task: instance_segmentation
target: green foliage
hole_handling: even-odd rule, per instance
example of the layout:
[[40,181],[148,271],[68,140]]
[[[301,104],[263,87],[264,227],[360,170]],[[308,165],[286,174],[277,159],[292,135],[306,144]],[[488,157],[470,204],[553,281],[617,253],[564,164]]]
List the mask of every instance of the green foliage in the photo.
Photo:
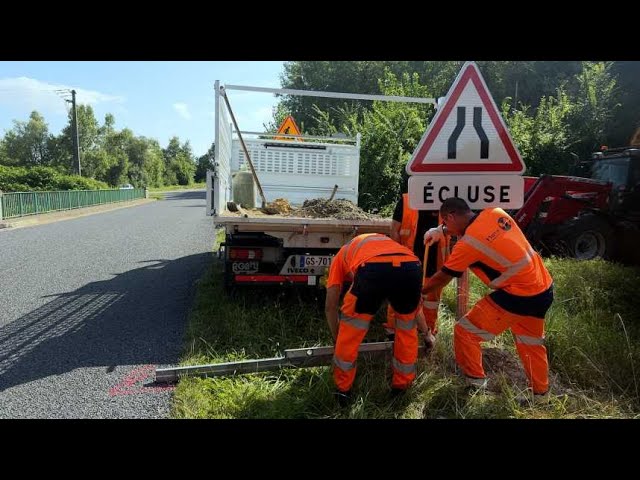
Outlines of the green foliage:
[[[267,123],[263,125],[265,132],[270,133],[276,133],[278,129],[287,116],[291,115],[291,113],[284,103],[278,103],[272,110],[272,120]],[[296,119],[296,122],[301,130],[304,131],[304,127]]]
[[611,146],[627,146],[631,137],[637,128],[640,127],[640,94],[638,86],[638,78],[640,78],[640,61],[620,61],[614,63],[611,69],[611,74],[618,79],[618,86],[620,95],[619,100],[621,106],[616,110],[616,114],[607,132],[607,144]]
[[193,183],[196,166],[193,160],[193,156],[190,145],[188,141],[181,146],[178,137],[172,137],[167,148],[163,150],[163,155],[165,167],[165,175],[164,180],[166,185],[189,185]]
[[583,69],[576,77],[578,84],[576,96],[576,107],[572,113],[571,123],[573,136],[577,145],[577,153],[580,158],[586,158],[601,145],[606,143],[607,135],[617,110],[620,106],[618,100],[620,96],[616,78],[612,71],[613,62],[583,62]]
[[[576,159],[585,159],[600,145],[612,139],[610,146],[625,145],[636,127],[640,126],[640,92],[637,83],[640,62],[599,62],[479,61],[479,66],[496,102],[503,105],[503,112],[515,142],[523,156],[530,175],[551,174],[568,174]],[[366,208],[384,208],[401,175],[406,155],[412,153],[412,147],[398,145],[398,141],[388,135],[389,124],[397,127],[393,120],[394,114],[379,106],[380,102],[348,101],[284,96],[276,112],[288,111],[312,133],[329,134],[348,129],[352,133],[361,132],[363,136],[363,166],[360,186],[362,206]],[[324,62],[300,61],[286,63],[281,78],[282,87],[316,90],[384,94],[391,90],[385,90],[385,74],[402,80],[406,73],[424,87],[421,95],[435,97],[445,96],[463,62]],[[428,111],[423,120],[425,130],[433,111]],[[377,140],[371,140],[373,135],[379,135]],[[405,142],[413,143],[409,136]],[[391,120],[384,120],[388,114]]]
[[540,101],[538,108],[534,111],[527,105],[520,105],[519,109],[511,110],[510,98],[504,101],[502,107],[502,114],[509,128],[511,135],[521,154],[527,166],[526,174],[536,176],[543,174],[557,174],[566,173],[571,162],[571,153],[569,117],[576,107],[563,90],[559,89],[556,96],[543,97]]
[[34,111],[30,114],[29,122],[23,122],[14,120],[14,127],[7,132],[3,140],[3,151],[8,164],[37,166],[35,165],[45,165],[49,163],[48,139],[49,139],[48,127],[42,116],[38,112]]
[[634,294],[640,281],[640,269],[613,264],[600,260],[586,261],[552,259],[547,264],[554,279],[555,291],[555,300],[547,322],[547,332],[549,352],[552,367],[563,375],[567,381],[585,387],[630,398],[640,407],[640,296]]
[[[343,132],[353,136],[361,132],[360,185],[359,205],[366,210],[378,209],[395,203],[406,179],[403,173],[407,162],[426,128],[426,121],[428,114],[433,112],[433,107],[422,104],[374,101],[371,110],[364,111],[361,118],[357,108],[346,107],[334,110],[335,118],[315,106],[313,119],[319,134],[331,135],[337,132]],[[380,83],[380,90],[386,95],[428,97],[430,92],[426,86],[420,84],[418,76],[405,74],[399,79],[388,69]]]
[[618,91],[615,79],[611,72],[611,63],[583,62],[581,72],[575,77],[574,94],[569,94],[564,86],[559,86],[555,96],[543,96],[535,110],[528,105],[520,104],[513,110],[510,97],[504,100],[502,107],[502,113],[509,127],[511,134],[527,165],[527,175],[554,174],[567,174],[576,159],[584,159],[601,144],[605,143],[607,131],[617,108]]
[[206,182],[206,172],[213,169],[213,165],[215,154],[215,144],[212,144],[207,153],[198,158],[196,162],[196,168],[194,178],[195,182]]
[[[79,104],[77,109],[81,168],[83,178],[94,179],[116,187],[124,183],[130,183],[136,187],[160,187],[166,184],[192,184],[195,171],[195,162],[188,142],[182,145],[176,137],[178,149],[177,155],[166,159],[162,149],[156,140],[134,135],[130,129],[116,130],[113,114],[107,114],[102,125],[96,120],[92,107]],[[33,111],[28,122],[14,121],[14,126],[0,142],[0,165],[20,166],[24,167],[38,165],[54,167],[58,172],[65,174],[77,172],[77,164],[73,161],[72,119],[69,113],[69,122],[58,136],[50,135],[44,117]],[[25,189],[30,184],[12,183],[12,188]]]
[[29,168],[21,167],[12,167],[0,165],[0,189],[4,192],[35,191],[72,190],[89,190],[106,189],[110,187],[103,182],[97,181],[93,179],[74,175],[64,175],[54,168],[41,166]]

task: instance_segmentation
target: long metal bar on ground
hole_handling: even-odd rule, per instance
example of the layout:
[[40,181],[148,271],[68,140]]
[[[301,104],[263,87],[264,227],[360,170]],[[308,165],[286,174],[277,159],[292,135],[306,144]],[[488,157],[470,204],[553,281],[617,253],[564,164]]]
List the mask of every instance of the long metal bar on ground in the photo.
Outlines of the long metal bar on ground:
[[329,92],[306,90],[279,88],[258,87],[234,85],[225,85],[225,89],[232,90],[251,91],[256,92],[273,93],[287,95],[293,95],[332,98],[336,98],[360,100],[392,101],[399,102],[419,103],[428,104],[436,104],[436,99],[432,98],[395,96],[368,94],[359,94],[335,92]]
[[[165,383],[176,383],[181,377],[192,376],[204,378],[209,377],[253,373],[276,370],[282,368],[304,368],[327,365],[331,364],[335,347],[329,346],[285,350],[283,357],[279,357],[193,366],[166,368],[156,368],[156,382]],[[394,342],[373,342],[360,345],[359,353],[365,358],[387,353],[392,351]],[[419,345],[419,353],[424,352],[424,347]]]
[[229,112],[235,128],[237,132],[248,163],[253,174],[255,180],[258,187],[262,202],[262,208],[266,208],[266,199],[263,190],[252,162],[243,138],[236,121],[235,116],[232,110],[228,99],[224,87],[220,87],[220,92],[226,104],[227,108]]

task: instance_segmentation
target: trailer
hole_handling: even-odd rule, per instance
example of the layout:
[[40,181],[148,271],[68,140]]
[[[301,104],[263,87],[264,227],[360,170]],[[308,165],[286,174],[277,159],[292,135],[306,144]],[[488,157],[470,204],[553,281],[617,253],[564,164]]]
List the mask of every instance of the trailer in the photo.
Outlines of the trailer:
[[212,216],[214,224],[225,231],[225,239],[221,246],[220,255],[224,262],[225,287],[244,285],[301,285],[317,287],[339,248],[355,236],[364,233],[390,234],[391,220],[383,218],[343,220],[276,215],[272,216],[260,215],[250,208],[235,212],[229,211],[229,205],[237,203],[238,192],[234,187],[234,180],[247,166],[258,180],[248,202],[255,205],[280,198],[286,199],[292,206],[299,206],[307,199],[325,198],[346,199],[357,205],[360,162],[360,135],[350,138],[343,135],[330,137],[242,131],[237,126],[226,91],[233,89],[302,95],[427,103],[436,103],[434,99],[375,95],[362,95],[331,92],[317,92],[222,85],[216,80],[215,89],[215,153],[214,170],[207,172],[207,214]]

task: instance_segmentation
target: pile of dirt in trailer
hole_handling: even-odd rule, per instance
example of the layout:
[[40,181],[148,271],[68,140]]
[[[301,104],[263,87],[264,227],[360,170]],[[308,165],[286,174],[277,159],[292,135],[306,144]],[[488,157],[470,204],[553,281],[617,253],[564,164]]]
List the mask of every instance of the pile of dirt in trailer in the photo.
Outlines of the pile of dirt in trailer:
[[341,220],[357,220],[380,219],[379,216],[367,213],[350,201],[343,199],[330,200],[324,199],[313,199],[306,200],[300,208],[296,209],[290,213],[291,216],[317,218],[329,218]]
[[302,206],[297,208],[292,206],[286,199],[278,198],[272,202],[268,202],[264,208],[254,208],[247,211],[232,202],[228,203],[228,211],[232,212],[238,215],[250,216],[260,216],[265,215],[272,216],[314,218],[325,218],[339,220],[379,220],[383,218],[378,215],[369,214],[350,201],[345,199],[339,199],[331,200],[319,198],[315,199],[305,200]]
[[282,198],[278,198],[272,202],[268,202],[265,208],[261,209],[262,212],[269,215],[274,215],[278,214],[283,215],[288,215],[292,212],[293,208],[287,200]]

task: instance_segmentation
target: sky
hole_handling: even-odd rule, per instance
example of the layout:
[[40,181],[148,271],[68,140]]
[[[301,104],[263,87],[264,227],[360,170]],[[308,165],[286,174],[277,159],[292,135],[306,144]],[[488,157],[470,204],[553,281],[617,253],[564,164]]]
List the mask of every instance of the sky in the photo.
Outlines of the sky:
[[[32,110],[37,110],[48,123],[50,133],[58,135],[67,122],[67,105],[63,97],[54,90],[77,90],[77,103],[90,104],[98,121],[102,125],[106,112],[114,115],[116,129],[130,128],[135,135],[157,139],[164,149],[172,136],[178,136],[181,142],[189,140],[196,156],[204,155],[214,140],[214,82],[219,79],[222,84],[230,84],[280,88],[279,76],[283,71],[283,62],[267,61],[174,62],[162,61],[156,62],[142,61],[112,62],[57,61],[53,62],[0,62],[0,131],[3,135],[13,127],[13,120],[27,121]],[[278,102],[273,94],[236,91],[230,90],[228,96],[240,129],[244,131],[263,131],[263,125],[272,119],[272,109]]]

